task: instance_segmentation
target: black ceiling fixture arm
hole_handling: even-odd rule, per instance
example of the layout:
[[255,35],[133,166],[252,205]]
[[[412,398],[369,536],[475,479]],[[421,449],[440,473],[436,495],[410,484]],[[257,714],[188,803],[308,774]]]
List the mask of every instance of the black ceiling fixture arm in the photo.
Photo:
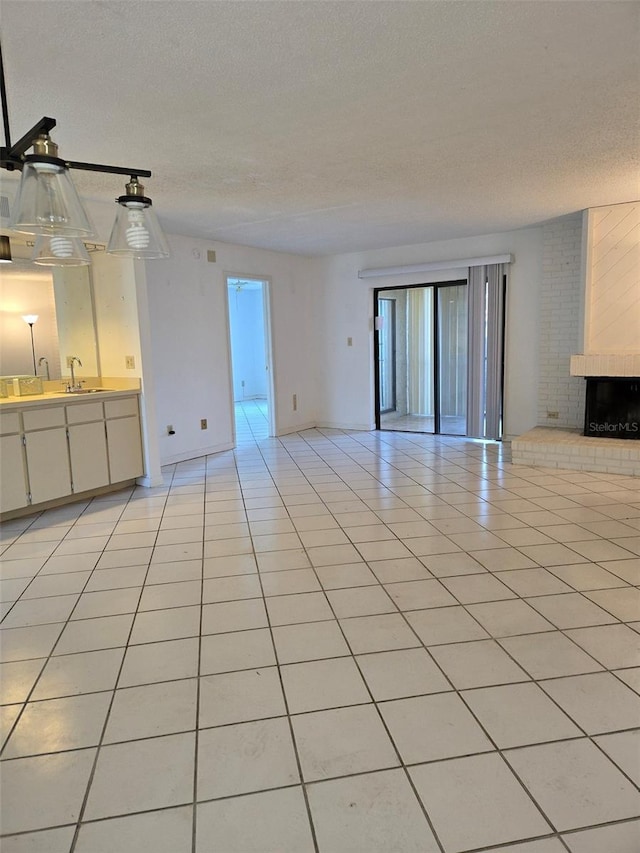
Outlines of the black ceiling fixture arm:
[[17,142],[8,149],[8,157],[17,165],[22,163],[22,157],[33,144],[36,138],[42,134],[46,134],[56,126],[56,120],[49,117],[44,117],[38,122]]
[[135,169],[123,167],[119,167],[97,164],[72,161],[65,161],[66,166],[71,169],[92,171],[131,176],[143,177],[147,178],[152,176],[151,171],[142,169]]
[[[14,144],[11,143],[7,96],[2,48],[0,43],[0,92],[2,103],[2,113],[5,145],[0,148],[0,167],[10,171],[17,169],[22,171],[24,155],[40,135],[49,133],[56,125],[56,119],[45,116],[38,122]],[[148,170],[71,161],[65,161],[65,165],[70,169],[83,170],[148,178],[153,174]]]
[[1,43],[0,46],[0,91],[2,102],[2,110],[5,144],[7,148],[11,148],[10,132],[8,110],[6,87],[4,71],[4,64]]

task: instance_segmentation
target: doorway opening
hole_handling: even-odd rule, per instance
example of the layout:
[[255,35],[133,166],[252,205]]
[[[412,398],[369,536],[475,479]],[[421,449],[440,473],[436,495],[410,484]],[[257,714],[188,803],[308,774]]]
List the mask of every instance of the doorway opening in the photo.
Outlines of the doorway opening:
[[464,280],[374,290],[374,356],[377,429],[497,439],[501,439],[505,278],[495,276],[495,286],[491,279],[472,281],[471,286]]
[[272,371],[269,299],[269,282],[265,279],[234,276],[227,276],[229,331],[231,362],[231,384],[235,418],[235,441],[267,438],[275,434],[274,424]]

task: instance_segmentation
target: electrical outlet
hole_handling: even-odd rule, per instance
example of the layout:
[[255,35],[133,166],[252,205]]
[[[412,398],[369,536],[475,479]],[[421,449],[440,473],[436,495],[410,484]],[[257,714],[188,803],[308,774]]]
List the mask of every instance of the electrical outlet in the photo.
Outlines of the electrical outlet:
[[297,411],[297,394],[293,394],[293,400],[292,398],[293,407],[293,411]]
[[206,430],[208,427],[208,422],[206,418],[204,418],[200,420],[200,426],[201,430]]
[[353,345],[352,337],[348,337],[347,340],[347,345],[348,347],[352,347]]
[[125,356],[125,365],[126,369],[135,369],[135,357],[131,355],[127,356]]
[[243,379],[241,382],[241,387],[245,388],[245,382]]
[[559,412],[555,411],[548,411],[547,414],[547,418],[550,419],[558,419],[559,417]]

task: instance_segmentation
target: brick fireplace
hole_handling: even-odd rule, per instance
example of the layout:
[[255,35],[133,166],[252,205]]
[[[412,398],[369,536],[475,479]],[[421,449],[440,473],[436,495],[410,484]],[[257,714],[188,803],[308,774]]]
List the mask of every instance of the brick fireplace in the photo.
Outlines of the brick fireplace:
[[588,377],[586,381],[587,385],[584,436],[636,440],[640,439],[640,378],[606,377]]
[[[546,240],[542,289],[539,423],[545,423],[514,439],[512,445],[513,461],[520,464],[640,476],[640,441],[628,441],[640,437],[640,251],[640,201],[588,210],[582,216],[580,265],[575,264],[575,236],[578,232],[576,219],[559,224],[555,232],[552,225]],[[590,386],[591,398],[584,394],[585,386]]]

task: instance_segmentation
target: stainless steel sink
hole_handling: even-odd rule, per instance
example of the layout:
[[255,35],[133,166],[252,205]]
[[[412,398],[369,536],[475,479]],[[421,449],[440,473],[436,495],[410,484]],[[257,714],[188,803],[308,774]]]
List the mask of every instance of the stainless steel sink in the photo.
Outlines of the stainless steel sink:
[[90,389],[80,389],[63,392],[71,395],[88,394],[106,392],[110,392],[116,389],[102,388],[92,388]]

